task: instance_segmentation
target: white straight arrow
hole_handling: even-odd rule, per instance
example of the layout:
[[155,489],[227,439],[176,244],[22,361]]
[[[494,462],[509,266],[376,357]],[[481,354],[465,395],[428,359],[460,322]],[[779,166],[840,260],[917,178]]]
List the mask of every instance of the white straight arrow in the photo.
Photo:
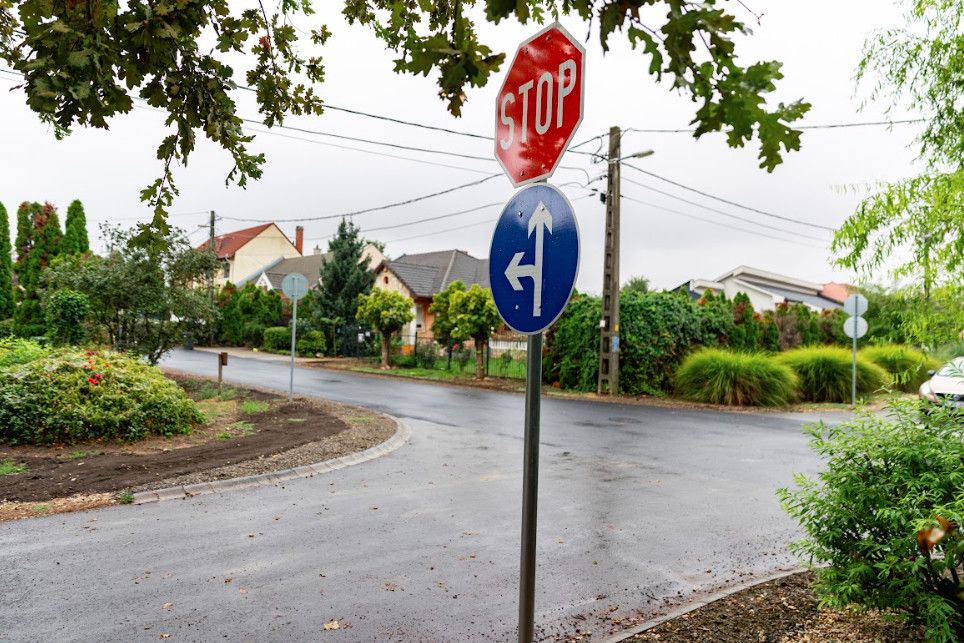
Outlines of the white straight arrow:
[[519,265],[525,252],[516,252],[505,271],[505,275],[514,291],[519,291],[523,289],[520,278],[527,277],[533,279],[534,286],[533,293],[533,317],[541,317],[542,274],[544,237],[544,228],[552,234],[552,218],[551,214],[543,203],[539,202],[528,223],[528,233],[530,237],[535,230],[535,255],[533,264]]

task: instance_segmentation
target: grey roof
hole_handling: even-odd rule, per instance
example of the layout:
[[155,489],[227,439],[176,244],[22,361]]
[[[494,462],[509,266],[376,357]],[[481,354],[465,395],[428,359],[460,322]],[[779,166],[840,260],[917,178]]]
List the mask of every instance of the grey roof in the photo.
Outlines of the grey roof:
[[489,289],[489,263],[487,259],[478,259],[460,250],[448,250],[435,252],[403,255],[393,261],[387,262],[387,266],[409,289],[415,297],[429,298],[444,289],[454,281],[459,280],[469,287],[476,284]]
[[324,253],[286,259],[265,269],[264,271],[273,289],[280,291],[282,281],[290,273],[301,273],[307,278],[311,288],[316,287],[320,279],[320,269],[323,261],[329,259],[332,253]]
[[803,293],[798,291],[774,286],[764,283],[757,282],[743,279],[745,282],[750,284],[757,288],[782,297],[789,302],[797,302],[806,304],[821,309],[834,309],[843,308],[840,303],[816,294]]

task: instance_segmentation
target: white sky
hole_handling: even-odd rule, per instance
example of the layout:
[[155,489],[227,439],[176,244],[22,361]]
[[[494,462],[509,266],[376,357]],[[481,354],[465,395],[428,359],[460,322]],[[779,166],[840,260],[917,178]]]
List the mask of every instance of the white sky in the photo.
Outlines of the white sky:
[[[262,219],[325,215],[385,204],[466,183],[500,169],[497,163],[407,152],[286,132],[290,135],[427,160],[473,170],[437,167],[270,135],[259,136],[252,147],[268,156],[264,177],[244,190],[224,185],[229,156],[204,140],[186,168],[175,171],[181,194],[173,208],[174,222],[201,239],[208,209],[222,216]],[[891,131],[881,127],[805,131],[802,151],[788,155],[772,175],[757,167],[756,142],[742,151],[728,148],[721,134],[695,141],[687,134],[624,134],[623,154],[653,148],[655,155],[634,162],[653,172],[725,198],[790,217],[835,227],[850,213],[868,186],[914,174],[916,126],[898,125]],[[164,132],[161,114],[140,110],[114,120],[110,132],[80,130],[59,143],[25,106],[21,91],[0,92],[4,152],[0,156],[0,198],[14,219],[15,206],[23,200],[50,200],[64,213],[73,197],[84,201],[92,238],[97,246],[97,220],[128,224],[150,217],[137,195],[161,170],[154,151]],[[626,169],[623,176],[723,211],[789,230],[781,233],[740,222],[623,181],[623,195],[723,224],[715,225],[625,200],[622,218],[622,279],[644,274],[658,287],[671,287],[691,278],[713,278],[741,263],[813,281],[852,278],[830,266],[825,245],[798,235],[830,236],[821,231],[776,221],[700,197]],[[738,43],[744,60],[777,59],[786,65],[777,100],[804,98],[814,105],[804,121],[811,124],[882,120],[885,105],[869,105],[862,113],[852,77],[867,33],[901,23],[898,7],[877,1],[785,3],[754,0],[749,6],[764,15],[753,36]],[[338,14],[342,3],[316,1],[317,15],[295,21],[303,29],[327,22],[334,35],[324,50],[327,78],[320,94],[334,105],[485,134],[492,133],[495,96],[502,79],[500,72],[486,88],[471,91],[462,119],[451,118],[436,95],[434,79],[393,74],[392,55],[364,27],[348,27]],[[594,38],[587,44],[585,117],[574,142],[606,132],[611,125],[642,128],[685,128],[697,107],[645,74],[648,63],[616,34],[605,57]],[[457,247],[485,257],[499,207],[370,235],[387,243],[389,256]],[[322,117],[291,118],[285,124],[392,142],[491,156],[491,144],[330,111]],[[362,229],[400,223],[507,200],[514,190],[501,176],[482,185],[404,207],[356,217]],[[582,260],[577,288],[597,293],[601,288],[603,205],[595,197],[574,202],[582,231]],[[481,40],[508,54],[538,26],[480,24]],[[306,223],[306,252],[335,229],[337,220]],[[582,167],[594,177],[603,171],[585,156],[568,154],[562,163]],[[583,172],[559,169],[551,182],[586,181]],[[238,93],[242,115],[257,115],[250,95]],[[788,242],[732,230],[731,224],[796,241]],[[587,26],[567,18],[563,25],[582,38]],[[218,233],[253,225],[222,220]],[[728,3],[743,19],[754,21],[737,3]],[[586,193],[582,189],[566,187],[570,198]],[[280,224],[293,239],[295,223]]]

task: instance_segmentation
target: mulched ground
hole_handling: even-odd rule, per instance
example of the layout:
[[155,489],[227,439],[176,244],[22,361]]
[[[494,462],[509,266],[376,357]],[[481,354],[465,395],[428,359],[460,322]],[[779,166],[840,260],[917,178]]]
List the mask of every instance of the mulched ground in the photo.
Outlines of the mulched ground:
[[903,643],[923,640],[923,630],[886,618],[876,612],[868,612],[820,610],[811,587],[813,576],[809,571],[765,583],[734,594],[671,620],[626,640],[634,642],[688,643],[694,641],[711,641],[723,643],[754,641],[773,643],[813,643],[829,641],[850,642]]
[[[60,498],[82,496],[101,499],[104,493],[115,493],[246,475],[322,461],[372,446],[392,436],[395,424],[383,416],[347,406],[302,399],[290,402],[276,394],[248,389],[235,389],[236,396],[226,400],[217,398],[201,401],[202,407],[211,419],[205,426],[196,428],[191,435],[149,439],[135,443],[92,443],[49,448],[33,447],[0,447],[0,460],[10,459],[28,466],[28,472],[0,477],[0,505],[30,502],[44,502]],[[195,397],[201,381],[182,377],[174,377]],[[255,412],[243,413],[241,404],[250,400],[268,407]]]

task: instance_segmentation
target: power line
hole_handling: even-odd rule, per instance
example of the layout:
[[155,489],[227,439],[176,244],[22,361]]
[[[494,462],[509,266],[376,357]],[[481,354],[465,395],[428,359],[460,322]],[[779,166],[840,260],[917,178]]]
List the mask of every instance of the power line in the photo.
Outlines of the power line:
[[772,235],[766,233],[716,221],[651,203],[623,194],[621,198],[656,209],[693,219],[728,229],[768,238],[807,247],[826,250],[827,246],[819,246]]
[[774,226],[720,210],[673,194],[647,185],[624,176],[623,180],[634,185],[703,209],[734,219],[776,231],[782,232],[826,243],[826,239],[797,232],[776,226]]
[[[801,130],[813,130],[836,129],[888,126],[919,123],[927,121],[923,118],[911,118],[907,119],[899,119],[879,121],[851,122],[815,124],[810,125],[804,124],[794,126],[794,129]],[[632,127],[624,129],[624,132],[630,132],[652,134],[667,134],[690,133],[696,132],[696,128],[638,128]]]
[[431,198],[451,193],[459,190],[479,185],[503,174],[497,172],[481,179],[449,188],[436,192],[396,202],[364,209],[323,216],[311,217],[300,217],[268,220],[264,219],[241,218],[226,216],[220,217],[226,220],[245,222],[301,222],[326,220],[349,217],[388,209],[414,203]]
[[762,215],[796,224],[829,231],[835,232],[834,228],[793,218],[762,210],[726,199],[683,184],[656,174],[624,161],[623,165],[643,174],[647,175],[680,188],[700,195],[709,198]]

